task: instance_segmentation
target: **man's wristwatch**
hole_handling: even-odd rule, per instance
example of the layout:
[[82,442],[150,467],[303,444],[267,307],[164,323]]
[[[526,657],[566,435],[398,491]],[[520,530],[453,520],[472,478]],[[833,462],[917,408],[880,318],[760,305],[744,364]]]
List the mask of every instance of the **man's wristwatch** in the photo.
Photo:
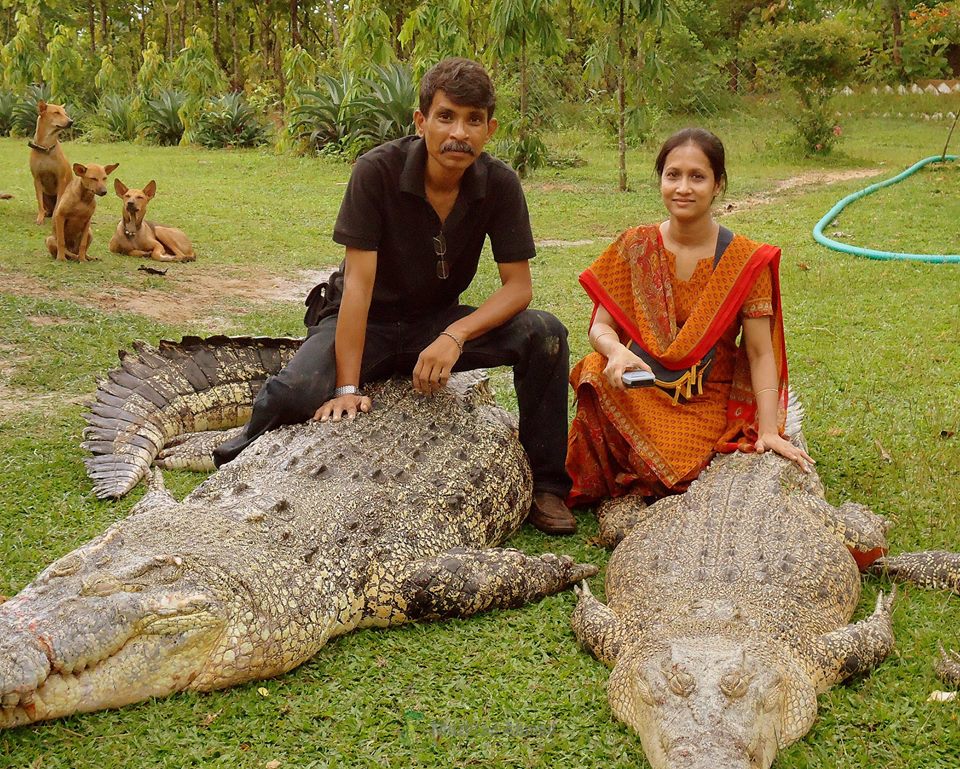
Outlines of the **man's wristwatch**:
[[334,397],[337,398],[347,395],[355,395],[359,396],[362,395],[358,386],[354,385],[345,385],[334,388]]

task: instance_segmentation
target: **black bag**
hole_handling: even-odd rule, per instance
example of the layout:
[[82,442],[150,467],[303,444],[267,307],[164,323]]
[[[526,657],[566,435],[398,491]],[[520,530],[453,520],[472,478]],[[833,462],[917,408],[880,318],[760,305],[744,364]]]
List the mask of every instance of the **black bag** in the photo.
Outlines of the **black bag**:
[[308,328],[315,326],[322,320],[338,312],[343,290],[343,272],[338,269],[331,274],[327,281],[318,284],[311,289],[304,302],[306,309],[304,317],[304,325]]
[[[674,370],[664,366],[635,342],[631,342],[628,349],[649,365],[655,377],[655,384],[672,397],[675,403],[688,400],[703,393],[703,388],[712,367],[716,344],[700,360],[688,369]],[[720,226],[714,258],[714,269],[734,236],[732,231]]]

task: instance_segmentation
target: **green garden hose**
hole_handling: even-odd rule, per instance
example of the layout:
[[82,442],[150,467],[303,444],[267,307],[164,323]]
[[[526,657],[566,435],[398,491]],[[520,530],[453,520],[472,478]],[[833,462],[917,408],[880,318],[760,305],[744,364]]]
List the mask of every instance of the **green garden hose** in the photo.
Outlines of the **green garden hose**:
[[847,205],[878,190],[896,183],[908,177],[930,163],[959,160],[960,156],[943,154],[923,159],[896,176],[885,181],[873,184],[842,199],[822,217],[813,230],[813,237],[820,244],[837,251],[880,260],[904,260],[942,263],[947,262],[960,263],[960,254],[945,255],[904,253],[874,250],[842,243],[827,237],[823,234],[823,229],[835,219]]

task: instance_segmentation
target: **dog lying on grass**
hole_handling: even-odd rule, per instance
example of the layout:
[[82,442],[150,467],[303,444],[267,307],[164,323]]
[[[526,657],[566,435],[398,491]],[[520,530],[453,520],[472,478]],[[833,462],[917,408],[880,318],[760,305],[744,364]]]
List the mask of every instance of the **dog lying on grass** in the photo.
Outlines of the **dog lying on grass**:
[[52,216],[58,199],[71,180],[71,168],[59,141],[59,133],[73,125],[63,105],[49,104],[42,100],[38,102],[38,115],[34,139],[27,144],[31,149],[29,163],[34,182],[38,209],[36,224],[42,225],[46,217]]
[[51,254],[61,261],[68,259],[79,261],[89,261],[88,250],[92,237],[90,222],[96,207],[96,196],[107,195],[106,178],[119,164],[112,164],[105,167],[95,164],[86,165],[75,163],[72,168],[75,176],[60,195],[53,213],[53,226],[54,234],[46,238],[46,245]]
[[156,193],[156,183],[152,180],[142,189],[129,188],[116,178],[114,184],[115,193],[123,200],[121,220],[109,245],[110,252],[134,256],[149,257],[158,261],[193,261],[196,257],[190,240],[181,230],[144,220],[147,206]]

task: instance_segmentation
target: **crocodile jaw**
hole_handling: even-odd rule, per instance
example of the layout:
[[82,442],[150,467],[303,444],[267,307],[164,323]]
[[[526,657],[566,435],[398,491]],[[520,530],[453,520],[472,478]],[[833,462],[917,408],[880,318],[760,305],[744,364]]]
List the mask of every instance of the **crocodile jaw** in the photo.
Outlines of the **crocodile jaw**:
[[99,617],[88,615],[86,626],[108,631],[88,634],[82,647],[65,643],[51,632],[50,615],[30,616],[29,607],[13,599],[0,609],[0,729],[100,709],[115,708],[150,697],[163,696],[188,688],[210,665],[224,633],[224,624],[207,600],[195,594],[188,596],[169,596],[160,604],[146,609],[132,622],[120,612],[103,607]]
[[116,708],[151,697],[160,697],[185,689],[203,668],[218,634],[199,628],[176,635],[139,636],[130,640],[114,655],[77,674],[51,673],[38,689],[19,693],[21,702],[14,706],[4,706],[0,712],[0,728],[7,728],[94,710]]

